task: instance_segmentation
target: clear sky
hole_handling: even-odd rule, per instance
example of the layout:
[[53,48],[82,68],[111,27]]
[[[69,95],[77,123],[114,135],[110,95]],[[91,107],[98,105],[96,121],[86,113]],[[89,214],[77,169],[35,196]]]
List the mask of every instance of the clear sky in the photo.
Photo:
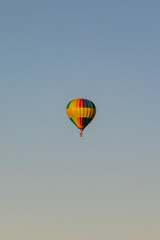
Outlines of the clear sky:
[[[107,240],[160,240],[160,208],[160,84],[160,1],[137,0],[133,1],[121,0],[98,1],[90,0],[81,1],[73,0],[50,0],[7,1],[1,0],[0,5],[0,124],[0,239],[7,240]],[[97,113],[92,123],[85,129],[83,138],[79,138],[79,132],[67,117],[65,110],[67,103],[72,99],[80,97],[89,99],[94,102],[97,108]]]

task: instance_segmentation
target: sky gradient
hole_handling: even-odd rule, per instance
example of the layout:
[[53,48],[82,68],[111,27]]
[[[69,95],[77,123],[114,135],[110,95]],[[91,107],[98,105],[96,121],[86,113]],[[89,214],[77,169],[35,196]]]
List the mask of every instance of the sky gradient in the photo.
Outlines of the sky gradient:
[[[160,30],[160,4],[159,0],[145,1],[100,1],[70,1],[39,1],[35,0],[21,1],[6,1],[2,0],[0,4],[0,64],[1,68],[0,75],[0,186],[0,239],[7,240],[83,240],[145,240],[160,240],[159,226],[160,222],[160,113],[159,107],[160,99]],[[97,112],[95,118],[85,130],[82,138],[79,137],[79,130],[71,123],[66,114],[66,106],[71,99],[86,98],[94,102],[97,108]]]

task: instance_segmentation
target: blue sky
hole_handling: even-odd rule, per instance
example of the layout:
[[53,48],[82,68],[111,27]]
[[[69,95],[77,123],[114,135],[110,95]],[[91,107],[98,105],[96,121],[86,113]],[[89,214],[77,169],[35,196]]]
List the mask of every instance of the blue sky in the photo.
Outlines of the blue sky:
[[[0,207],[1,211],[0,222],[0,237],[5,240],[52,239],[62,240],[83,239],[138,240],[159,240],[160,202],[159,186],[160,182],[159,170],[160,114],[159,108],[160,96],[160,69],[159,65],[160,47],[160,15],[160,1],[62,1],[15,1],[0,1],[0,27],[1,31],[0,58],[1,69],[0,74],[0,107],[1,111],[0,140],[0,188],[1,192]],[[65,110],[67,103],[72,99],[80,97],[89,99],[94,102],[97,108],[97,113],[92,123],[85,129],[83,138],[79,138],[79,131],[67,118]]]

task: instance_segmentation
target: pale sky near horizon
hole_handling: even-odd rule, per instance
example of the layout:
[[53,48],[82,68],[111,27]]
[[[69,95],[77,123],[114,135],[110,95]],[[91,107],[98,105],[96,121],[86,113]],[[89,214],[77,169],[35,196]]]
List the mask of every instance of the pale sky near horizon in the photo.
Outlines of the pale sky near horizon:
[[[0,123],[0,239],[7,240],[107,240],[160,240],[160,234],[160,126],[160,63],[160,2],[153,0],[125,1],[96,1],[92,0],[80,1],[73,0],[63,1],[40,1],[36,0],[20,1],[0,0],[0,7],[0,110],[1,114]],[[72,99],[80,97],[89,99],[94,102],[97,108],[97,113],[92,123],[85,129],[83,138],[79,138],[79,132],[67,117],[65,110],[67,103]]]

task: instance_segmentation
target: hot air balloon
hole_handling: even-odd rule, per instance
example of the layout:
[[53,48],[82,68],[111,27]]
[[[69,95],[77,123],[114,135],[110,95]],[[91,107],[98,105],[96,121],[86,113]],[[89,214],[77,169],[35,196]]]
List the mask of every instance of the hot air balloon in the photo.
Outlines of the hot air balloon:
[[89,100],[80,98],[81,99],[75,99],[70,101],[68,104],[66,108],[66,112],[70,120],[75,124],[78,129],[80,129],[80,136],[84,135],[83,134],[83,131],[86,126],[92,121],[96,113],[96,108],[93,102]]

